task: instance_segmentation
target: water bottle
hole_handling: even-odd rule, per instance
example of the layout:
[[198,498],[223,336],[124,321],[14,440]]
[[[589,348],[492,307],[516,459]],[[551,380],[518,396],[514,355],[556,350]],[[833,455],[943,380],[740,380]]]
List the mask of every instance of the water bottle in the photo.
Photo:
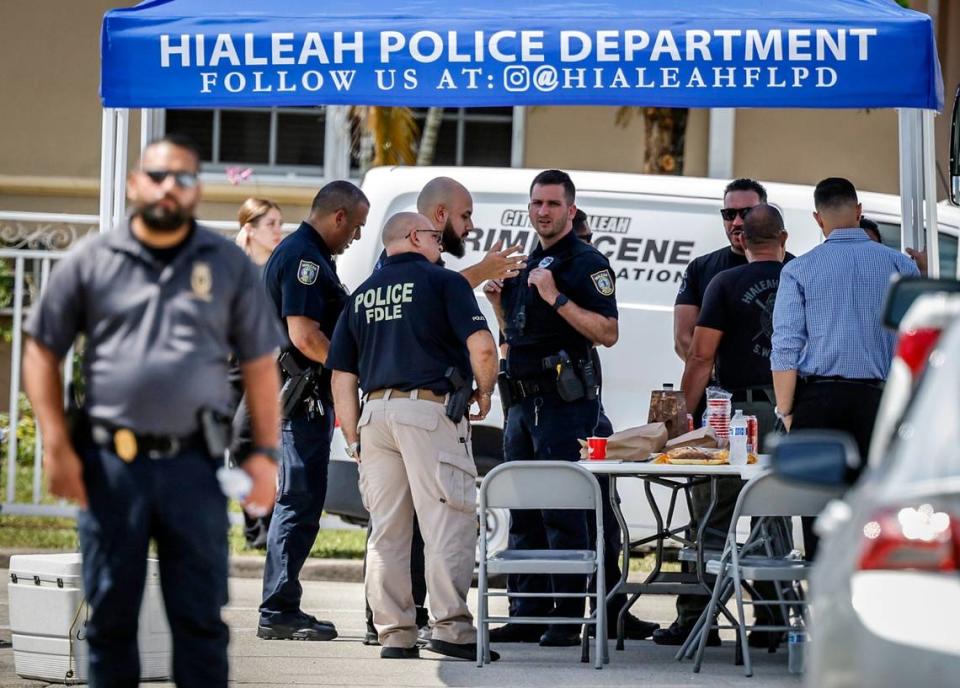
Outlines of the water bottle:
[[221,467],[216,471],[216,476],[220,484],[221,490],[225,496],[239,502],[245,500],[252,488],[252,481],[249,475],[241,469]]
[[729,465],[745,465],[748,459],[747,454],[748,427],[746,418],[743,414],[742,410],[737,410],[734,416],[729,423]]
[[795,619],[790,628],[788,635],[788,672],[791,674],[802,674],[804,670],[806,635],[805,630],[798,619]]

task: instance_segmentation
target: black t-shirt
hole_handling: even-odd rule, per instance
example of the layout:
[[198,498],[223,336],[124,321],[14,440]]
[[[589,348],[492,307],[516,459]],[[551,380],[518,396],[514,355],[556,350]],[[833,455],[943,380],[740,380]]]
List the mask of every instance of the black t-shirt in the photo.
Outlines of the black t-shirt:
[[467,381],[472,375],[466,341],[474,333],[488,328],[467,279],[457,273],[430,263],[426,257],[410,252],[386,257],[380,267],[349,298],[335,329],[326,367],[359,375],[359,385],[365,393],[387,388],[404,390],[429,389],[441,394],[454,391],[444,374],[449,367],[456,366]]
[[172,246],[161,248],[150,245],[141,241],[134,235],[136,240],[151,256],[156,261],[164,265],[169,265],[180,254],[182,250],[194,233],[196,228],[196,223],[192,221],[188,232],[182,241]]
[[728,391],[772,384],[770,357],[774,305],[783,263],[776,261],[759,261],[724,271],[713,278],[706,290],[697,326],[715,329],[723,332],[715,362],[717,382]]
[[684,273],[680,288],[675,301],[675,305],[690,305],[702,307],[706,290],[712,279],[720,272],[747,264],[746,255],[735,253],[728,245],[713,252],[698,257],[689,263]]

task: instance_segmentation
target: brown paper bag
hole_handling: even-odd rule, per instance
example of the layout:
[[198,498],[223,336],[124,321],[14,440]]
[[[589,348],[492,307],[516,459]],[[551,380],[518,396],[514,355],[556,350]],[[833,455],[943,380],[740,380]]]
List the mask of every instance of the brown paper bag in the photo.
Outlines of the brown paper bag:
[[667,450],[684,447],[701,448],[717,448],[718,444],[716,434],[712,427],[707,426],[702,428],[686,433],[666,442],[665,449]]
[[[667,429],[663,423],[653,423],[629,429],[615,433],[608,438],[606,455],[607,459],[644,461],[652,454],[662,450],[667,440]],[[586,440],[580,439],[581,451],[580,455],[583,460],[588,458]]]
[[665,389],[652,391],[648,417],[648,423],[661,422],[665,424],[670,439],[677,437],[687,432],[688,428],[687,413],[684,394],[680,390],[675,390],[669,385],[665,385]]

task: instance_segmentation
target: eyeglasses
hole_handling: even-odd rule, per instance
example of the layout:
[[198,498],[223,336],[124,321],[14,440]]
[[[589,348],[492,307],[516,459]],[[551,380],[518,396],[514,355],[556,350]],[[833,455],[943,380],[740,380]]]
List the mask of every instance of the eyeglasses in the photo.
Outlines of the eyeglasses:
[[161,170],[143,170],[143,173],[148,177],[156,184],[161,184],[170,176],[172,176],[176,185],[185,189],[191,189],[197,186],[198,180],[198,176],[196,172],[183,171]]
[[752,207],[747,207],[743,208],[724,208],[720,209],[720,213],[724,221],[732,221],[739,215],[740,219],[745,219]]
[[403,238],[408,239],[414,234],[419,232],[422,233],[430,233],[435,235],[436,242],[442,245],[442,230],[430,230],[418,229],[410,232]]

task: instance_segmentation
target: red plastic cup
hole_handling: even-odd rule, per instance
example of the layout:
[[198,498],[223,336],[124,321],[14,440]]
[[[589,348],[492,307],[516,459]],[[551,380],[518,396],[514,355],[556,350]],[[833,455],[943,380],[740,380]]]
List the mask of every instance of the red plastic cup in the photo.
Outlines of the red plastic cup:
[[607,438],[597,437],[590,437],[587,439],[588,453],[589,460],[606,460]]

